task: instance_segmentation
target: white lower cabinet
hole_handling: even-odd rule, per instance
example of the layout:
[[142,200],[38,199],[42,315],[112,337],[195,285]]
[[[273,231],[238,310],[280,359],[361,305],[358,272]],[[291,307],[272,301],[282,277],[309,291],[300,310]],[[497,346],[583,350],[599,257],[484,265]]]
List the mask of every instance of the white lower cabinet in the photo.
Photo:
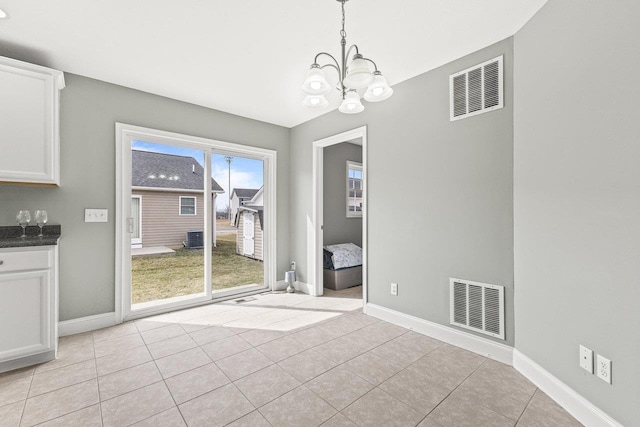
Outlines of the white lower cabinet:
[[53,246],[39,247],[0,249],[0,372],[6,371],[54,359],[56,355],[58,335],[57,330],[58,311],[57,306],[57,276],[58,246]]

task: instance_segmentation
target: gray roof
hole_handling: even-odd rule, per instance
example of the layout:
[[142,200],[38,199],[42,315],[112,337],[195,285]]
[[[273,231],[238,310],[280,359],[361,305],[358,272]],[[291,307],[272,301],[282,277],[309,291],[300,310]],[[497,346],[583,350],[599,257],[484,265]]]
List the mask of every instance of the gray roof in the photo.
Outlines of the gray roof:
[[[132,150],[132,186],[137,187],[165,188],[178,190],[182,189],[195,190],[202,190],[204,183],[204,168],[192,157],[175,155],[136,150]],[[212,178],[212,192],[224,193],[224,191],[216,181]]]
[[232,192],[232,196],[234,192],[239,198],[250,199],[254,197],[255,195],[259,190],[260,189],[250,189],[238,188],[234,188]]

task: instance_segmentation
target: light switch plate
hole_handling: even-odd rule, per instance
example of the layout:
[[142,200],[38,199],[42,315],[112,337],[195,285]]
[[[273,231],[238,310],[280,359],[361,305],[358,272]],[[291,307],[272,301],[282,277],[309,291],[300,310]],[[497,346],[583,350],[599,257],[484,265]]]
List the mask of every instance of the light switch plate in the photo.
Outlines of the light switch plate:
[[84,222],[108,222],[108,209],[85,209],[85,217]]
[[580,367],[582,368],[591,374],[593,374],[593,351],[590,349],[581,345],[580,346]]

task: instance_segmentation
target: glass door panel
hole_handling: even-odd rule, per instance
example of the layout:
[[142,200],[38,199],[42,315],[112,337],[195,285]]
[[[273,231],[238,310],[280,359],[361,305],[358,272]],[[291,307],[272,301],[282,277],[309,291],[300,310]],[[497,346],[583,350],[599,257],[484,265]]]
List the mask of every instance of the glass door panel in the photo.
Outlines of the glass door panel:
[[213,297],[217,297],[266,287],[265,280],[265,257],[270,255],[264,250],[265,210],[270,209],[265,204],[265,192],[264,183],[265,168],[263,159],[250,158],[243,155],[214,151],[212,155],[212,178],[224,189],[224,193],[218,193],[214,200],[216,216],[215,247],[213,247],[211,277]]
[[139,141],[131,141],[131,189],[132,235],[131,266],[131,311],[169,303],[184,301],[194,298],[206,296],[205,265],[205,222],[210,208],[205,195],[205,151],[173,145]]

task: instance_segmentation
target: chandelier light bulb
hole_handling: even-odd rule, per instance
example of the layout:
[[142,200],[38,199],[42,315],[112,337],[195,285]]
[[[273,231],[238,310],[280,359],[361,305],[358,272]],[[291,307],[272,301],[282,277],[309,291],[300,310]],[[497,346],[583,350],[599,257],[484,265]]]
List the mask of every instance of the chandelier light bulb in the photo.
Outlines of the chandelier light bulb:
[[324,108],[328,106],[328,102],[324,95],[307,95],[303,101],[303,105],[309,108],[316,109],[320,109]]
[[346,95],[339,109],[340,112],[348,114],[354,114],[359,113],[363,111],[365,107],[361,103],[359,94],[354,90],[349,90]]
[[331,88],[329,84],[326,80],[324,73],[321,68],[317,64],[313,64],[307,73],[306,78],[303,84],[302,88],[304,92],[308,95],[323,95],[329,92]]
[[371,71],[369,62],[363,58],[361,54],[356,54],[353,59],[349,64],[347,68],[347,73],[343,82],[344,86],[350,89],[361,89],[366,87],[374,80],[374,76]]
[[364,99],[370,102],[377,102],[385,100],[389,98],[393,94],[393,90],[388,84],[385,77],[378,71],[374,71],[374,80],[369,86],[367,90],[364,95]]

